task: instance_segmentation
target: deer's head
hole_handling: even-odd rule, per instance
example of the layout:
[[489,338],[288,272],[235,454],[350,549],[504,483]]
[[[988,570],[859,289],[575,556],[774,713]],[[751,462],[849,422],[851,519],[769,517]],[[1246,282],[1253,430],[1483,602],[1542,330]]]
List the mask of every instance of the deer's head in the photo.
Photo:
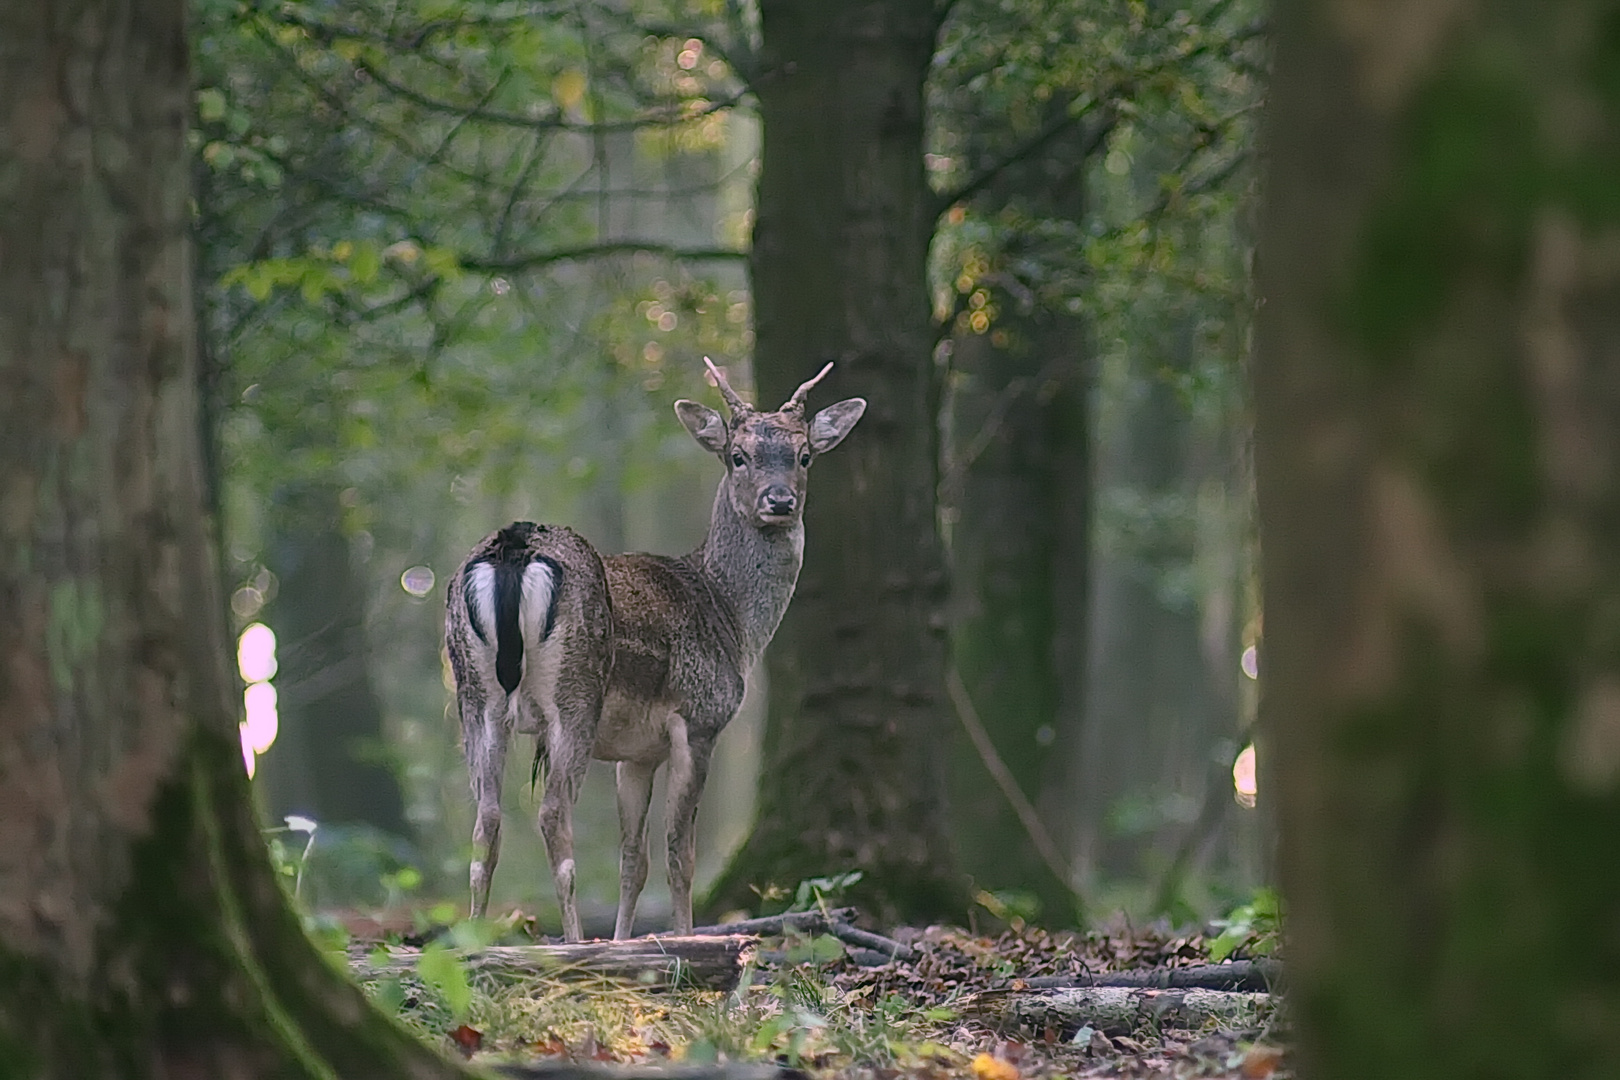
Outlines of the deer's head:
[[679,419],[699,444],[719,456],[729,472],[732,503],[737,515],[759,527],[783,526],[797,521],[803,512],[807,471],[817,456],[832,449],[847,435],[865,411],[866,401],[856,397],[833,404],[807,419],[804,404],[808,393],[834,366],[829,362],[818,375],[802,384],[787,402],[773,412],[759,412],[735,394],[718,368],[706,357],[705,362],[730,410],[729,421],[714,410],[693,401],[679,400],[674,404]]

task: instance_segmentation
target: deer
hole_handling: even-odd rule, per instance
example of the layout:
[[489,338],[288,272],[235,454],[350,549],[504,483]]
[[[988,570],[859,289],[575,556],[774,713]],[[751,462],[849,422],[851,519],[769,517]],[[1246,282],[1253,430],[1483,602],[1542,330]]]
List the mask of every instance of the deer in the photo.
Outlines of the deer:
[[558,899],[566,942],[583,939],[575,895],[572,813],[590,760],[613,762],[620,829],[620,886],[613,938],[628,939],[649,868],[646,824],[655,771],[667,764],[666,851],[674,933],[691,932],[697,811],[717,738],[742,705],[748,673],[764,652],[792,599],[803,558],[806,481],[812,462],[844,440],[867,408],[861,397],[842,400],[806,417],[806,398],[833,367],[830,362],[775,411],[760,411],[741,399],[709,357],[704,362],[730,416],[688,399],[674,402],[676,416],[700,447],[718,456],[724,466],[706,535],[696,549],[682,557],[634,553],[603,556],[579,534],[564,526],[516,521],[476,544],[447,587],[446,637],[475,811],[470,869],[471,915],[484,917],[500,848],[502,778],[512,733],[536,736],[536,774],[545,773],[538,818]]

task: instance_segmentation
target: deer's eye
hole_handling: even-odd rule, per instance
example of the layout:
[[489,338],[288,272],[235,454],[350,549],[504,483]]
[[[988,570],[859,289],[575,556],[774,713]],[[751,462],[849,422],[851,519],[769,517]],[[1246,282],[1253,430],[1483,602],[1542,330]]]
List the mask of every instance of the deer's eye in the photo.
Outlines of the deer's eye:
[[736,467],[742,467],[745,463],[744,455],[739,450],[733,450],[731,456],[732,464]]
[[800,463],[801,467],[808,468],[811,462],[811,454],[806,450],[801,452]]

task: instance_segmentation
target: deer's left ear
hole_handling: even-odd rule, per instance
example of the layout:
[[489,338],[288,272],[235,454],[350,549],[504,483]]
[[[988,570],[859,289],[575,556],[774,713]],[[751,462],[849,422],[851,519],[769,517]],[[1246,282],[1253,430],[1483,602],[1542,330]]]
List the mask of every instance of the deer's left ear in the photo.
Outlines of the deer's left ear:
[[693,401],[683,399],[675,402],[674,407],[679,419],[699,445],[717,454],[724,452],[728,439],[725,422],[718,412]]
[[819,454],[830,450],[840,443],[863,415],[867,404],[862,398],[851,398],[833,404],[818,412],[812,419],[809,426],[809,442],[812,449]]

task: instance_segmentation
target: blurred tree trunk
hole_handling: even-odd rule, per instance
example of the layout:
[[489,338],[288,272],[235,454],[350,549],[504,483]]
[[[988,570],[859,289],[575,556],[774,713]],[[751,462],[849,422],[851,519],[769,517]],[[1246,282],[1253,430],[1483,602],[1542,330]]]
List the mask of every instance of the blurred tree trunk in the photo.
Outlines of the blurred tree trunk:
[[1265,610],[1262,720],[1274,758],[1261,793],[1280,798],[1282,877],[1289,909],[1291,1007],[1299,1024],[1302,1078],[1601,1077],[1620,1071],[1620,889],[1611,852],[1620,828],[1620,275],[1616,163],[1620,161],[1620,22],[1613,2],[1397,4],[1365,19],[1341,4],[1312,0],[1278,7],[1267,220],[1262,234],[1257,449]]
[[923,81],[932,55],[938,19],[933,1],[767,0],[762,4],[763,52],[757,85],[764,135],[752,263],[756,327],[755,367],[761,403],[772,408],[829,360],[839,365],[811,402],[812,409],[853,394],[868,398],[869,413],[848,441],[816,464],[808,498],[806,553],[795,599],[768,655],[770,702],[755,828],[709,896],[710,909],[754,905],[749,885],[789,887],[804,878],[858,868],[867,875],[855,897],[882,919],[961,918],[968,901],[946,835],[944,753],[949,704],[945,698],[945,572],[936,519],[937,407],[925,265],[935,215],[923,168]]
[[[990,334],[976,334],[960,324],[953,344],[946,496],[952,517],[950,563],[953,591],[952,645],[954,660],[973,705],[1019,788],[1040,810],[1043,825],[1056,846],[1073,811],[1069,771],[1082,730],[1090,570],[1091,440],[1085,321],[1044,294],[1043,283],[1014,282],[1010,273],[994,273],[983,281],[998,314]],[[965,867],[981,888],[1032,893],[1040,900],[1042,922],[1066,926],[1080,916],[1067,865],[1050,866],[959,725],[953,739],[950,798],[954,836]],[[972,202],[988,220],[1014,206],[1020,219],[1086,220],[1085,171],[1106,127],[1074,126],[1035,155],[1003,168]],[[974,172],[1001,155],[1006,132],[977,132]],[[1066,115],[1068,101],[1051,102],[1047,123]],[[1040,242],[1015,234],[1007,244],[1028,247]]]
[[[1163,371],[1134,372],[1142,392],[1124,396],[1120,435],[1104,455],[1099,482],[1110,497],[1110,542],[1097,551],[1087,707],[1079,753],[1078,844],[1084,881],[1117,881],[1151,876],[1190,821],[1203,783],[1213,707],[1190,571],[1194,553],[1190,466],[1191,416]],[[1190,344],[1175,332],[1165,348],[1184,369]]]
[[183,3],[35,2],[0,7],[0,206],[0,497],[0,818],[0,1038],[6,1072],[40,1078],[218,1076],[431,1077],[458,1073],[367,1007],[359,991],[318,957],[283,900],[252,815],[238,742],[216,553],[205,505],[187,238],[190,213],[184,132],[191,107]]
[[[1019,313],[997,323],[1000,334],[959,334],[954,346],[950,452],[951,566],[954,591],[952,638],[955,663],[977,714],[1019,789],[1034,803],[1051,778],[1060,722],[1079,710],[1064,709],[1066,695],[1080,688],[1059,669],[1081,669],[1088,555],[1089,456],[1082,323],[1075,317],[1041,311]],[[1065,926],[1077,918],[1075,895],[1066,874],[1049,865],[975,747],[959,726],[953,734],[950,799],[953,835],[965,867],[980,888],[1030,893],[1039,899],[1042,921]],[[1001,293],[998,306],[1016,310],[1017,298]]]
[[288,813],[308,814],[323,823],[364,823],[400,837],[408,834],[399,782],[387,764],[382,705],[371,678],[366,626],[367,587],[354,568],[351,544],[340,528],[344,512],[339,491],[333,483],[313,482],[282,489],[271,517],[277,531],[270,546],[270,567],[280,579],[277,595],[264,616],[278,635],[278,704],[282,732],[261,763],[266,800],[277,819]]

